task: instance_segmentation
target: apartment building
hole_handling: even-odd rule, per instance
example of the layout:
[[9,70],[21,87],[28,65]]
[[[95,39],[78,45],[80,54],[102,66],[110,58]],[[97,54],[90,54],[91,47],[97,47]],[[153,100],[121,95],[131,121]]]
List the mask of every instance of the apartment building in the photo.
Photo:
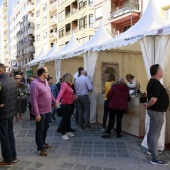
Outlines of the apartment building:
[[[103,24],[110,35],[114,37],[114,36],[123,32],[130,28],[133,25],[138,21],[146,8],[149,0],[108,0],[110,1],[102,0],[94,0],[94,28],[96,29],[99,25],[99,24],[101,20]],[[165,19],[169,19],[170,21],[170,3],[166,0],[163,0],[159,1],[154,1],[156,7]]]
[[34,42],[34,0],[22,0],[18,2],[13,6],[11,17],[10,15],[10,51],[11,65],[11,69],[14,69],[20,71],[25,71],[25,67],[24,65],[31,61],[33,59],[33,55],[35,51],[33,44]]
[[58,15],[58,42],[57,40],[60,49],[61,48],[67,44],[70,39],[71,35],[74,33],[76,37],[80,44],[82,44],[88,40],[89,40],[92,35],[94,35],[93,22],[93,0],[58,0],[58,7],[57,11]]
[[140,18],[142,11],[142,0],[112,0],[108,1],[102,0],[94,0],[94,12],[95,10],[94,19],[94,28],[97,28],[101,20],[103,23],[103,24],[108,32],[111,36],[114,36],[121,33],[125,31],[137,22]]
[[36,0],[35,5],[34,15],[35,29],[34,33],[35,35],[35,44],[34,42],[35,50],[35,57],[39,54],[42,49],[43,48],[45,52],[49,51],[53,45],[57,40],[57,0]]
[[0,7],[0,63],[6,64],[4,65],[7,67],[7,71],[8,70],[10,66],[9,62],[10,62],[8,50],[8,1],[6,0],[4,0]]

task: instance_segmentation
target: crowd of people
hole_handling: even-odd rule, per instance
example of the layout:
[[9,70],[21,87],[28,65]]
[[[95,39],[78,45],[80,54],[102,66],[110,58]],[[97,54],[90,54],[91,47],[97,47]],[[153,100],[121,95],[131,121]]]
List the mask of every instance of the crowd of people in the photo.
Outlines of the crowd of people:
[[[60,133],[63,140],[68,140],[75,135],[76,130],[71,127],[71,116],[75,114],[75,120],[80,129],[88,131],[93,130],[90,123],[90,102],[89,93],[93,92],[93,87],[92,83],[88,77],[87,72],[81,67],[78,68],[78,72],[73,77],[70,73],[66,73],[57,84],[53,83],[53,78],[49,76],[48,69],[45,67],[37,68],[37,77],[29,76],[26,81],[24,73],[14,75],[12,74],[7,75],[5,72],[5,66],[0,63],[0,137],[3,161],[0,162],[0,166],[12,166],[14,162],[17,162],[17,155],[15,147],[15,140],[13,130],[13,121],[22,123],[22,116],[26,111],[27,104],[29,106],[30,120],[35,120],[36,124],[35,135],[35,140],[37,147],[38,154],[41,156],[47,156],[47,149],[52,148],[46,141],[47,134],[50,123],[56,120],[56,112],[60,111],[62,116],[57,131]],[[107,83],[105,81],[105,92],[104,109],[102,129],[101,128],[102,138],[111,138],[111,132],[114,127],[115,121],[116,119],[116,134],[117,138],[122,137],[122,118],[128,109],[128,103],[131,99],[131,95],[140,92],[140,85],[133,75],[129,74],[126,75],[127,84],[122,77],[116,79],[114,74],[109,74]],[[153,65],[150,69],[152,78],[150,80],[147,87],[148,103],[144,105],[148,112],[150,119],[150,127],[148,135],[148,150],[152,156],[151,164],[168,165],[168,162],[160,160],[158,157],[158,140],[163,122],[163,117],[169,105],[169,99],[165,89],[159,81],[163,76],[161,67],[158,65]],[[109,117],[108,126],[106,126],[108,117]]]

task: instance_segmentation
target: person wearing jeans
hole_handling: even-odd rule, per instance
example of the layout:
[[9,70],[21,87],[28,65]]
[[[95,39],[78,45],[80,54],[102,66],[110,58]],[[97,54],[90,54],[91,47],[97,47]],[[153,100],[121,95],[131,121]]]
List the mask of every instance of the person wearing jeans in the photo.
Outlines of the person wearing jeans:
[[2,64],[0,62],[0,134],[1,152],[3,160],[1,161],[0,162],[0,167],[5,166],[9,167],[13,165],[14,162],[17,162],[17,155],[15,147],[15,141],[13,129],[13,119],[17,112],[17,85],[16,81],[5,73],[6,67]]
[[[79,114],[79,126],[80,128],[84,128],[87,130],[91,130],[90,127],[90,100],[88,96],[89,92],[93,90],[93,87],[90,80],[87,76],[87,72],[84,70],[81,71],[81,75],[77,80],[76,78],[75,85],[76,94],[78,97]],[[85,117],[85,127],[83,125],[83,117]]]
[[46,143],[45,142],[47,133],[49,126],[50,119],[51,113],[51,107],[53,102],[55,108],[57,105],[54,98],[52,93],[51,92],[50,88],[46,79],[48,78],[48,71],[46,67],[42,67],[37,70],[37,75],[38,75],[33,81],[31,84],[30,89],[30,100],[32,108],[32,114],[35,115],[36,125],[35,139],[37,146],[38,154],[41,156],[47,156],[47,153],[45,149],[51,148],[51,146]]
[[40,122],[36,122],[36,129],[35,136],[36,140],[37,150],[43,150],[44,148],[45,141],[47,134],[48,128],[49,130],[49,125],[51,117],[51,112],[43,114],[40,114],[41,118],[41,121]]
[[148,103],[144,104],[144,106],[147,110],[148,115],[150,118],[150,122],[149,131],[147,136],[147,140],[149,151],[150,152],[151,152],[152,159],[150,163],[154,165],[161,165],[165,166],[170,164],[166,161],[159,159],[158,154],[158,141],[160,134],[164,121],[164,115],[169,105],[169,97],[166,90],[162,84],[161,85],[160,80],[163,76],[163,72],[159,64],[155,64],[150,67],[150,70],[151,78],[149,81],[147,87],[147,93]]

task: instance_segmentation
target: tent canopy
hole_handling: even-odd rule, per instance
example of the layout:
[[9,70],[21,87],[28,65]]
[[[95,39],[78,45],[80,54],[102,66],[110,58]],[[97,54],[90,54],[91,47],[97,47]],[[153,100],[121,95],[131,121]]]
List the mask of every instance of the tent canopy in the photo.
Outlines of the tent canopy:
[[95,33],[91,38],[90,40],[89,40],[85,43],[76,49],[68,53],[65,53],[58,58],[63,59],[71,58],[72,57],[82,55],[80,54],[84,53],[93,47],[93,46],[102,44],[105,41],[107,41],[111,39],[112,38],[106,31],[102,24],[102,21],[99,26],[99,27]]
[[44,49],[42,49],[38,56],[34,59],[33,60],[26,64],[26,66],[32,66],[36,65],[38,60],[40,60],[41,57],[45,55]]
[[[144,13],[138,22],[125,32],[100,45],[97,45],[91,50],[96,51],[105,50],[109,50],[113,48],[116,49],[116,48],[120,48],[123,46],[127,46],[131,44],[133,44],[145,36],[150,35],[166,35],[170,33],[170,24],[160,16],[157,10],[154,5],[154,1],[152,0],[150,0],[146,9]],[[133,48],[134,51],[136,51],[136,48]]]
[[65,45],[62,49],[57,52],[56,52],[52,55],[43,60],[44,62],[48,62],[55,59],[58,59],[59,56],[64,54],[67,53],[68,53],[79,47],[80,45],[75,37],[75,36],[73,33],[72,36],[70,40],[67,44],[68,45]]

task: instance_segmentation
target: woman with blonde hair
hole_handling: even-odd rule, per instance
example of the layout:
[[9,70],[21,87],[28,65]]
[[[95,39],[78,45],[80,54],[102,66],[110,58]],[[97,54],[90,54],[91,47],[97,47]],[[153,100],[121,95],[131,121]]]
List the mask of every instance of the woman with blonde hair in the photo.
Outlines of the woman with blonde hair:
[[66,73],[63,77],[63,82],[62,82],[60,91],[56,100],[56,101],[58,104],[61,98],[62,117],[62,122],[61,126],[62,134],[62,138],[65,140],[69,140],[69,136],[74,136],[74,134],[70,132],[70,121],[72,113],[73,104],[74,100],[76,97],[72,88],[73,77],[70,73]]

